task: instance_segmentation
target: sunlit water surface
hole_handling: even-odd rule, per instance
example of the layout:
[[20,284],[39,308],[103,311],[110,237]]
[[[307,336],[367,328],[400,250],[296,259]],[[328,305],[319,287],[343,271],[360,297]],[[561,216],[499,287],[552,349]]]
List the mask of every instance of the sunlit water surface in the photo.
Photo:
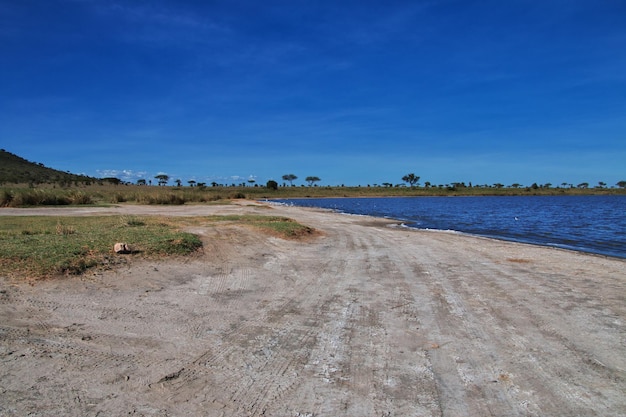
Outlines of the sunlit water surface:
[[377,216],[400,220],[408,227],[424,229],[448,230],[494,238],[563,248],[623,258],[626,258],[626,196],[537,196],[491,197],[480,197],[343,198],[274,200],[283,204],[331,209],[343,213]]

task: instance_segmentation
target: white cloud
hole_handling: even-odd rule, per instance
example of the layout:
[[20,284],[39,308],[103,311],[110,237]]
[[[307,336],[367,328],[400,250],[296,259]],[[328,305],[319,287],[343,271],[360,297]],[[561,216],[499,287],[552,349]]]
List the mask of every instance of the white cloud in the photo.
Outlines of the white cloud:
[[104,178],[117,178],[123,181],[130,182],[134,182],[139,179],[146,178],[147,172],[143,171],[136,171],[128,169],[116,170],[118,169],[104,169],[100,170],[96,170],[99,177]]

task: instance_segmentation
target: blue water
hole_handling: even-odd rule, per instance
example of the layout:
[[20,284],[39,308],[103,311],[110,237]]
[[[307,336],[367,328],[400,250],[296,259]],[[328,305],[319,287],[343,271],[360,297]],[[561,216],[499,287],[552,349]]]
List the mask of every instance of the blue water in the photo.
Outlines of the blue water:
[[382,198],[339,198],[278,200],[278,202],[300,206],[325,208],[344,213],[367,215],[397,219],[409,227],[424,229],[449,230],[500,239],[569,249],[617,257],[626,259],[626,196],[530,196],[508,197],[440,197]]

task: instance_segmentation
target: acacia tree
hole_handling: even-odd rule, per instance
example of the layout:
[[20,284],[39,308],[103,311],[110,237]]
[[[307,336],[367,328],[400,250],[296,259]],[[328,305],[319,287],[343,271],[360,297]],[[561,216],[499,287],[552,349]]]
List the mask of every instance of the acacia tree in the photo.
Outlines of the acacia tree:
[[412,187],[419,182],[420,178],[420,177],[415,175],[413,172],[402,177],[402,179],[405,183],[406,182]]
[[616,183],[617,186],[621,188],[626,188],[626,181],[620,181]]
[[169,176],[165,174],[158,174],[160,175],[156,175],[154,178],[158,180],[158,182],[159,186],[163,186],[166,185],[169,180]]
[[306,177],[305,181],[309,183],[309,186],[311,186],[316,182],[321,181],[321,179],[319,177],[315,176],[309,176],[307,177]]
[[289,181],[291,186],[293,186],[293,181],[297,179],[298,178],[296,175],[292,174],[286,174],[282,176],[282,179],[286,181]]

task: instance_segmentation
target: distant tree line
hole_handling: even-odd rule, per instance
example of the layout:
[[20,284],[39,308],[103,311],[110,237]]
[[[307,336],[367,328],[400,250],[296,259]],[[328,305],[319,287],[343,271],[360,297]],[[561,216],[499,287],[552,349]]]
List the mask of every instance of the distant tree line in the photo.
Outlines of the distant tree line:
[[[507,188],[503,183],[473,185],[470,181],[467,185],[465,182],[455,182],[436,185],[426,180],[422,187],[427,189],[432,188],[446,189],[452,191],[467,188],[493,188],[498,189]],[[408,173],[401,178],[403,183],[395,184],[388,182],[384,182],[381,184],[373,184],[374,187],[383,187],[387,188],[408,186],[412,188],[420,187],[419,181],[422,178],[414,173]],[[552,183],[539,184],[535,183],[528,186],[524,186],[519,183],[512,183],[508,188],[518,189],[523,188],[529,190],[550,189],[554,187]],[[576,185],[564,182],[554,188],[568,189],[589,189],[591,185],[587,182],[583,182]],[[297,175],[290,173],[282,176],[283,183],[282,186],[294,186],[294,182],[298,179]],[[154,177],[156,179],[159,186],[166,186],[171,178],[166,174],[159,174]],[[322,180],[317,176],[306,176],[305,181],[309,187],[316,186],[316,183]],[[189,180],[187,182],[190,187],[206,188],[206,183]],[[278,189],[279,185],[275,180],[268,180],[265,187],[269,189]],[[594,188],[599,189],[608,188],[607,182],[599,181]],[[255,180],[251,178],[246,181],[250,186],[259,187]],[[619,188],[626,188],[626,181],[618,181],[615,185]],[[146,179],[138,179],[136,185],[148,185]],[[211,187],[225,187],[229,185],[212,182]],[[118,179],[107,178],[103,180],[113,183],[121,183]],[[182,187],[182,180],[176,179],[174,181],[177,187]],[[246,186],[245,182],[237,184],[230,184],[230,186]],[[152,180],[148,183],[152,186]],[[368,187],[373,186],[368,183]]]
[[[28,184],[33,187],[39,184],[54,184],[64,188],[74,186],[88,186],[92,184],[130,185],[130,183],[114,177],[96,178],[59,171],[46,167],[41,163],[31,162],[2,149],[0,153],[0,184]],[[536,182],[526,186],[519,183],[513,183],[507,186],[502,183],[484,184],[474,184],[461,181],[437,185],[427,181],[420,184],[421,177],[412,172],[401,177],[402,183],[383,182],[379,184],[367,184],[367,187],[382,187],[386,188],[405,187],[424,189],[436,189],[453,191],[471,188],[488,189],[524,189],[528,191],[555,189],[577,189],[581,190],[590,189],[600,190],[616,187],[622,189],[626,189],[626,180],[619,181],[612,187],[602,180],[593,185],[588,182],[583,182],[576,184],[563,182],[556,186],[551,183],[540,184]],[[205,188],[209,185],[213,187],[244,187],[249,186],[260,187],[252,177],[243,182],[227,184],[221,184],[214,181],[209,184],[192,180],[187,181],[189,187]],[[168,174],[160,173],[153,178],[158,186],[167,186],[172,180]],[[283,187],[294,186],[298,176],[292,173],[282,175]],[[317,187],[317,183],[321,182],[321,178],[317,176],[306,176],[304,182],[310,187]],[[268,189],[279,189],[279,183],[271,178],[264,186]],[[153,181],[145,178],[139,178],[135,184],[142,186],[153,185]],[[182,187],[183,183],[182,179],[174,179],[173,182],[176,187]],[[343,184],[336,187],[344,187]]]
[[[506,186],[501,183],[478,185],[472,185],[471,181],[468,186],[463,182],[453,182],[448,184],[435,186],[439,188],[446,188],[452,190],[462,188],[505,188]],[[402,177],[402,181],[409,184],[410,187],[419,186],[420,177],[415,175],[413,172]],[[555,188],[569,188],[588,189],[591,185],[587,182],[580,183],[575,186],[569,183],[564,182]],[[526,189],[534,190],[541,189],[548,189],[553,188],[553,184],[549,183],[541,184],[534,183],[531,185],[526,187]],[[595,188],[600,189],[608,188],[607,183],[599,181]],[[619,181],[615,184],[619,188],[626,188],[626,181]],[[511,188],[518,189],[524,187],[519,183],[514,183],[509,186]],[[429,188],[434,186],[429,182],[424,182],[424,188]],[[389,183],[383,183],[383,186],[393,186]]]

